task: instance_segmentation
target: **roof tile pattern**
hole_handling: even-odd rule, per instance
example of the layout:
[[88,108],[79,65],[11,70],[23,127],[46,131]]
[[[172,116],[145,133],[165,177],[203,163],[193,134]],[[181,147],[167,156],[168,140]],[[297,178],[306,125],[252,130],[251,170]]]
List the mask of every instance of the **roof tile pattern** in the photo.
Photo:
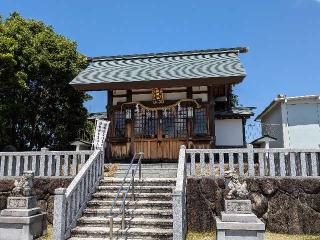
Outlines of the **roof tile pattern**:
[[107,58],[91,62],[89,66],[79,74],[76,78],[72,80],[71,84],[84,84],[128,82],[161,80],[180,79],[208,78],[238,76],[245,76],[245,71],[236,52],[224,52],[212,53],[200,52],[197,54],[175,55],[134,58]]

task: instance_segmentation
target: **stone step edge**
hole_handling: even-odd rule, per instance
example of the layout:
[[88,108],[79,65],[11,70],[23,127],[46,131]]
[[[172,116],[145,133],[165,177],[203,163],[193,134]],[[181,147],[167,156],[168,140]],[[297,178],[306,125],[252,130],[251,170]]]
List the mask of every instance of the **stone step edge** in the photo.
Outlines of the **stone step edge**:
[[[126,217],[125,220],[126,222],[139,223],[150,223],[154,224],[158,223],[171,224],[173,223],[173,219],[152,218],[133,217]],[[102,221],[106,223],[107,223],[110,221],[110,217],[84,217],[84,216],[80,218],[77,221],[83,222],[88,221]],[[115,222],[119,222],[119,224],[122,220],[122,218],[120,217],[116,217],[112,220]]]
[[[172,215],[172,209],[168,210],[166,209],[157,209],[143,208],[139,208],[137,209],[130,209],[126,210],[126,214],[135,215],[133,214],[150,215]],[[106,214],[104,215],[107,216],[109,215],[110,209],[109,208],[105,209],[101,208],[99,209],[89,208],[88,208],[83,211],[84,215],[86,213]],[[120,214],[120,210],[118,209],[114,209],[113,212],[115,214]]]
[[[160,182],[169,181],[176,182],[176,178],[144,178],[140,180],[137,178],[135,178],[135,181],[140,182]],[[105,178],[100,181],[115,181],[122,182],[123,180],[123,178],[109,177],[103,177]],[[126,180],[129,181],[132,179],[128,177]]]
[[[129,202],[128,200],[126,203],[126,206],[135,206],[140,205],[138,206],[148,205],[146,206],[154,204],[155,205],[171,205],[174,203],[171,201],[160,201],[162,200],[156,201],[152,200],[152,201],[147,200],[131,201],[131,198]],[[101,200],[93,199],[89,201],[87,205],[90,206],[110,206],[112,205],[114,201],[112,200]],[[121,201],[117,201],[115,205],[118,206],[122,204],[122,202]]]
[[[123,232],[129,234],[135,233],[140,234],[156,234],[154,235],[172,234],[174,230],[170,229],[166,229],[156,228],[151,229],[143,228],[131,228],[133,227],[127,228],[122,230],[121,228],[117,227],[115,229],[114,227],[114,232]],[[110,229],[109,227],[84,227],[80,226],[72,229],[72,233],[79,232],[90,233],[108,233]]]
[[[150,185],[144,185],[146,186],[137,185],[137,188],[142,189],[140,188],[145,189],[174,189],[175,186],[166,186]],[[98,188],[109,189],[118,189],[122,186],[120,185],[108,185],[110,186],[99,185]]]

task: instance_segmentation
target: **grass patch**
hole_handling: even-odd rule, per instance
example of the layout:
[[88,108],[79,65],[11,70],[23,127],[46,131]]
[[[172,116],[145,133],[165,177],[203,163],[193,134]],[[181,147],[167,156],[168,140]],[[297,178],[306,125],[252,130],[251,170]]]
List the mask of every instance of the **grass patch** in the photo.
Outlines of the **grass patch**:
[[47,234],[37,239],[40,240],[51,240],[52,238],[53,231],[52,226],[51,224],[48,224],[47,229]]
[[[320,235],[295,235],[283,234],[273,233],[267,232],[266,235],[265,240],[320,240]],[[187,240],[214,240],[215,238],[215,232],[188,232],[187,236]]]
[[[267,232],[266,235],[265,240],[320,240],[320,234],[318,235],[295,235],[283,234],[273,233]],[[215,238],[215,232],[195,232],[191,231],[193,232],[188,232],[186,240],[214,240]],[[51,240],[52,238],[52,225],[49,224],[47,234],[37,239],[42,240]]]

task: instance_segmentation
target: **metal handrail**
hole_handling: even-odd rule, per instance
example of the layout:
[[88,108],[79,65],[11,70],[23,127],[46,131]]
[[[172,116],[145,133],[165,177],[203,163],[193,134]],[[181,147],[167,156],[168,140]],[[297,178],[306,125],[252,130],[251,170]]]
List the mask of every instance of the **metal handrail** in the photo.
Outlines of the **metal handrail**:
[[[144,154],[143,152],[138,152],[140,153],[135,153],[128,168],[121,185],[117,192],[117,194],[110,209],[109,216],[110,220],[109,221],[109,239],[112,240],[113,238],[113,220],[115,216],[114,217],[113,211],[120,195],[121,192],[122,194],[122,202],[119,208],[119,212],[117,216],[121,213],[122,219],[121,229],[125,229],[125,209],[126,201],[130,188],[132,191],[132,195],[133,201],[135,201],[134,184],[134,180],[137,169],[139,172],[139,181],[141,178],[141,162],[143,158]],[[124,186],[127,177],[130,171],[130,169],[132,173],[131,178],[131,180],[125,191],[122,191],[125,189]],[[138,161],[134,168],[132,168],[133,164],[137,157],[138,156],[139,156]]]

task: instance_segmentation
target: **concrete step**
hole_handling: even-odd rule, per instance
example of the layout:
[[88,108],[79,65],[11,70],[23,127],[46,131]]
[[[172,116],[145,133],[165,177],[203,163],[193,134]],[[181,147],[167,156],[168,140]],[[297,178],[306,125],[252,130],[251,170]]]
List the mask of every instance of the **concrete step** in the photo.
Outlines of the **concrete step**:
[[[127,209],[126,212],[126,217],[134,217],[155,218],[159,218],[168,219],[172,218],[172,209],[166,209],[158,208],[160,209],[150,208],[137,208],[133,209]],[[108,216],[110,212],[110,208],[101,208],[97,209],[93,208],[86,208],[83,212],[83,216],[86,217],[90,217],[95,216],[100,217],[104,217]],[[120,214],[120,212],[119,208],[115,208],[113,211],[114,214]]]
[[[176,178],[144,178],[140,180],[139,179],[135,179],[135,183],[136,185],[145,186],[175,186],[176,182]],[[106,186],[115,185],[113,184],[121,185],[123,181],[123,178],[107,177],[106,177],[100,181],[100,186]],[[127,178],[125,182],[127,186],[127,184],[131,181],[131,178]]]
[[[135,194],[135,198],[138,200],[143,200],[141,199],[150,200],[154,200],[171,201],[172,199],[172,193],[138,193],[140,194]],[[115,198],[116,194],[116,193],[97,192],[92,195],[93,199],[114,200],[113,199]],[[132,198],[132,194],[131,192],[127,194],[127,199],[131,199]]]
[[[177,163],[166,163],[168,164],[162,163],[158,163],[160,164],[142,164],[141,167],[142,175],[145,179],[146,177],[150,178],[169,177],[175,178],[177,173]],[[126,175],[130,166],[129,164],[119,164],[118,166],[118,170],[115,175],[115,177],[124,178]],[[135,164],[131,166],[131,169],[135,169],[136,165]],[[131,173],[132,172],[128,173],[131,174]]]
[[[173,186],[142,186],[138,184],[134,189],[136,194],[141,193],[172,193],[172,192],[174,188]],[[98,186],[97,188],[97,192],[104,192],[113,193],[117,193],[121,186],[122,185],[115,184],[117,185],[103,186]],[[126,189],[127,185],[125,188]]]
[[[161,219],[153,218],[155,219],[136,217],[126,217],[125,220],[125,226],[129,228],[135,227],[148,229],[151,228],[159,228],[166,229],[171,228],[172,230],[173,224],[173,220],[171,219],[165,219],[159,218]],[[77,222],[77,226],[88,226],[105,227],[110,226],[110,218],[108,217],[80,217]],[[113,220],[113,226],[116,227],[120,228],[122,223],[122,219],[119,217],[115,217]]]
[[[178,163],[142,163],[141,166],[142,169],[153,168],[173,168],[177,169],[178,165]],[[119,169],[127,169],[129,166],[129,164],[118,164]],[[136,164],[132,164],[135,166],[136,166]]]
[[[135,201],[129,200],[126,204],[127,208],[144,208],[142,207],[155,209],[157,208],[160,209],[172,209],[172,201],[165,201],[159,200],[159,201],[139,200]],[[111,208],[111,207],[113,203],[113,199],[112,201],[104,200],[97,200],[95,199],[88,202],[87,206],[93,208]],[[120,206],[122,202],[121,201],[117,201],[115,206],[118,207]]]
[[[144,171],[146,172],[142,172],[142,178],[176,178],[176,174],[177,175],[176,171],[162,172],[152,172]],[[114,177],[121,178],[123,179],[126,175],[124,172],[118,172],[116,173],[115,173]]]
[[[124,236],[128,238],[135,237],[135,238],[140,237],[144,239],[172,239],[173,233],[171,229],[165,229],[155,228],[151,229],[135,228],[127,228],[123,230],[118,228],[114,228],[113,231],[114,235],[120,236]],[[110,229],[106,227],[84,227],[80,226],[82,227],[77,227],[73,229],[72,228],[71,234],[72,232],[72,237],[99,237],[103,237],[107,239],[108,239],[109,235]]]

